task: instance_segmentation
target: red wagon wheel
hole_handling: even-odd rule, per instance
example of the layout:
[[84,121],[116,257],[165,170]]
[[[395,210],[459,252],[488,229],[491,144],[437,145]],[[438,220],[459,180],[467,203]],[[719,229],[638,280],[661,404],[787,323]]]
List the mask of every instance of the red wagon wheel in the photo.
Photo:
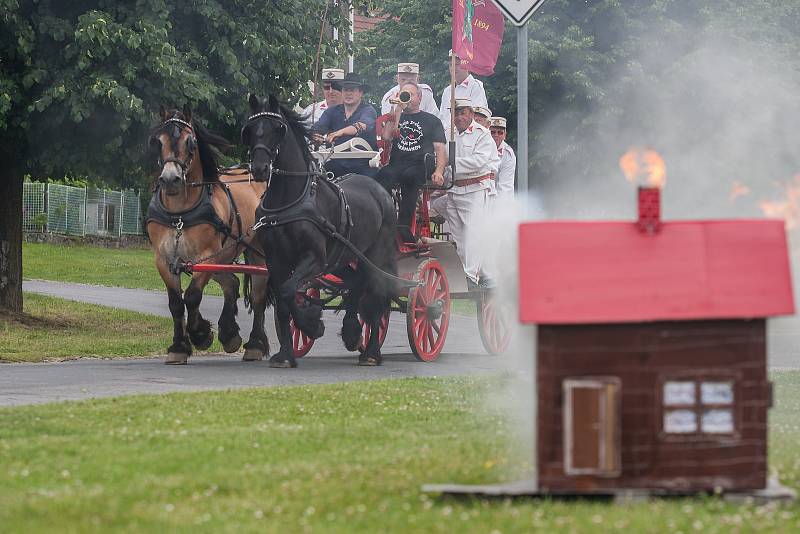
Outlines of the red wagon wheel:
[[507,350],[512,336],[512,313],[511,308],[507,303],[503,303],[493,292],[484,292],[477,302],[477,312],[478,328],[483,345],[488,353],[494,355],[501,354]]
[[[315,340],[303,333],[300,329],[295,326],[293,318],[290,318],[290,329],[292,337],[293,354],[295,358],[301,358],[309,352],[314,344]],[[318,299],[320,296],[320,292],[318,288],[311,287],[306,290],[306,295],[312,298]],[[298,304],[302,303],[302,298],[299,294],[296,298],[298,299]],[[277,319],[277,314],[276,317],[276,329],[278,328]]]
[[[381,318],[378,331],[378,348],[382,347],[387,334],[389,322],[390,310],[387,309]],[[365,323],[359,313],[359,321],[362,326],[362,334],[361,341],[358,346],[358,351],[363,354],[366,346],[369,342],[371,330],[368,324]]]
[[448,282],[444,270],[438,261],[434,259],[426,259],[418,267],[413,279],[423,282],[420,286],[413,288],[409,291],[407,310],[407,332],[410,346],[416,358],[421,361],[433,361],[437,359],[444,345],[448,328],[451,305]]

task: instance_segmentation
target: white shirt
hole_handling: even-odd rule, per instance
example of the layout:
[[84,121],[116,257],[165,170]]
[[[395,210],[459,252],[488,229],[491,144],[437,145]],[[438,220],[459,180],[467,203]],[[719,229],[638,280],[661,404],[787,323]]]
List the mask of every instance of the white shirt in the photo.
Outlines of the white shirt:
[[[489,108],[484,88],[483,82],[474,78],[470,73],[464,81],[457,85],[455,91],[456,98],[470,98],[473,107],[481,106],[487,108]],[[450,124],[451,86],[447,85],[442,93],[439,117],[446,131],[450,130]]]
[[514,184],[516,165],[516,156],[512,148],[504,141],[497,149],[498,155],[500,159],[499,166],[495,178],[496,186],[498,195],[505,196],[510,196],[514,194]]
[[[328,109],[328,103],[324,100],[317,103],[314,110],[314,104],[309,105],[303,110],[302,115],[309,117],[307,121],[309,124],[318,122],[324,111]],[[312,117],[312,111],[314,112]]]
[[[456,132],[456,173],[455,180],[463,180],[482,176],[495,171],[499,167],[500,163],[497,147],[488,129],[473,121],[469,127],[462,132]],[[448,191],[454,194],[463,194],[490,188],[490,194],[495,194],[495,184],[493,180],[488,179],[477,183],[464,186],[455,186]]]
[[[436,116],[439,116],[439,110],[436,105],[432,89],[428,85],[420,83],[418,85],[422,94],[420,109]],[[381,101],[381,115],[390,113],[393,106],[393,104],[389,103],[389,99],[398,95],[400,90],[399,85],[395,85],[393,88],[386,92]]]

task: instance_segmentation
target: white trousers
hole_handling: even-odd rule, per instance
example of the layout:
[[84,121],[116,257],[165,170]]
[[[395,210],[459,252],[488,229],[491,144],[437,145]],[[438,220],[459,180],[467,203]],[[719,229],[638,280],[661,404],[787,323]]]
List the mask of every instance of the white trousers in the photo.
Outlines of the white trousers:
[[484,235],[483,226],[487,224],[490,212],[491,198],[489,188],[463,194],[448,193],[431,201],[431,206],[435,212],[444,217],[447,223],[451,234],[456,244],[458,255],[463,265],[466,276],[476,282],[483,271],[483,252],[485,248],[481,242]]

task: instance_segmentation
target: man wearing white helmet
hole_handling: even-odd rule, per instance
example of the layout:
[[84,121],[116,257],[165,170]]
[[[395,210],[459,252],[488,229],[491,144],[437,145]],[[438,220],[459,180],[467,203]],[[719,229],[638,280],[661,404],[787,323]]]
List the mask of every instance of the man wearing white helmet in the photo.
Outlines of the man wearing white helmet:
[[395,99],[399,97],[400,87],[406,83],[414,83],[418,85],[421,91],[422,101],[419,109],[437,116],[440,112],[436,105],[432,89],[427,85],[419,82],[419,65],[416,63],[398,63],[396,76],[397,84],[392,88],[386,92],[381,101],[381,115],[392,113],[394,104],[390,103],[390,99]]
[[499,165],[499,158],[496,146],[487,128],[474,121],[473,103],[468,99],[457,98],[456,103],[455,124],[457,131],[455,138],[455,173],[453,185],[445,194],[432,201],[432,208],[445,218],[451,234],[457,245],[457,252],[462,262],[469,286],[491,287],[491,281],[484,270],[483,251],[484,247],[480,240],[482,227],[488,221],[490,200],[496,194],[493,174]]
[[[480,80],[475,79],[470,72],[461,66],[459,58],[456,55],[455,78],[455,99],[465,98],[470,100],[474,106],[480,106],[488,109],[488,104],[483,84]],[[444,89],[442,93],[439,117],[448,135],[450,130],[450,124],[451,86],[448,84]],[[451,49],[450,54],[454,54]]]
[[342,89],[340,84],[344,77],[344,70],[336,68],[326,68],[322,70],[320,82],[322,88],[324,100],[312,104],[308,106],[303,110],[302,115],[308,117],[308,123],[314,123],[318,122],[324,111],[343,102]]
[[473,109],[475,114],[474,119],[477,123],[489,129],[489,120],[491,116],[491,110],[485,107],[481,106],[475,106]]
[[489,123],[489,127],[491,135],[496,144],[500,162],[499,166],[495,179],[498,198],[504,198],[513,196],[514,192],[516,161],[516,157],[514,151],[505,141],[507,130],[507,120],[503,117],[491,117]]

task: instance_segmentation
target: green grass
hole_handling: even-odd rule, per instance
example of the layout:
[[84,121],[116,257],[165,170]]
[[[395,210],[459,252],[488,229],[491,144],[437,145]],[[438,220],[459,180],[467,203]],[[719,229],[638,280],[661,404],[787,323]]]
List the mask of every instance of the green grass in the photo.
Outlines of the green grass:
[[[105,357],[132,356],[145,356],[153,354],[165,354],[172,337],[172,319],[107,307],[80,303],[25,292],[23,302],[24,314],[16,316],[0,315],[0,362],[34,362],[86,356]],[[216,339],[208,351],[222,351]]]
[[[156,270],[153,250],[146,248],[131,248],[111,249],[88,245],[62,245],[23,243],[23,275],[25,279],[37,279],[139,289],[164,290],[164,284]],[[205,290],[205,294],[221,296],[222,292],[218,284],[212,281]],[[189,277],[183,276],[183,288],[188,284]]]
[[[505,388],[503,378],[405,379],[404,380],[124,398],[0,409],[0,524],[6,532],[399,532],[678,532],[796,532],[800,525],[800,507],[733,505],[714,498],[663,500],[624,505],[599,502],[451,500],[421,495],[420,484],[432,482],[478,483],[512,479],[530,466],[525,449],[512,443],[513,425],[486,407],[486,392]],[[772,468],[796,488],[800,475],[800,432],[797,422],[799,372],[778,374],[777,405],[772,414],[779,423],[772,433]]]

